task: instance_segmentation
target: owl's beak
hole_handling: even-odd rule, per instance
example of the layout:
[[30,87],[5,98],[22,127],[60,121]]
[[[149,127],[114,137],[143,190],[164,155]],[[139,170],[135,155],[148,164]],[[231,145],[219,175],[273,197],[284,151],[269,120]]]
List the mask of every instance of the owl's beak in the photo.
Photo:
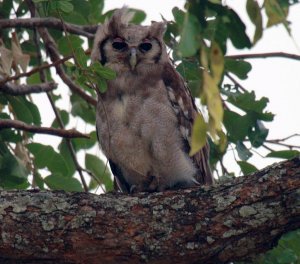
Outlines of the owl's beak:
[[131,69],[134,70],[137,63],[137,52],[136,48],[131,48],[130,51],[130,56],[129,61]]

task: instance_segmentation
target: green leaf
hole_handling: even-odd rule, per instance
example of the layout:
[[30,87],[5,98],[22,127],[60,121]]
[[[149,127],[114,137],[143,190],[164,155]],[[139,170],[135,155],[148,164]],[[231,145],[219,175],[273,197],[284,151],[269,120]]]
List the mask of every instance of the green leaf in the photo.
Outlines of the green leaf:
[[[40,76],[38,72],[26,78],[26,83],[30,85],[34,84],[38,84],[41,83]],[[47,69],[43,71],[47,74],[46,75],[48,81],[52,80],[51,74],[49,69]]]
[[26,106],[29,110],[32,116],[33,120],[33,124],[38,125],[38,126],[41,125],[41,118],[39,110],[37,106],[31,102],[26,99],[26,98],[25,96],[23,101]]
[[72,110],[71,111],[72,115],[81,117],[83,120],[89,123],[94,125],[95,123],[96,116],[94,107],[92,107],[80,97],[78,95],[72,94],[71,97],[72,106]]
[[36,167],[41,169],[46,167],[53,173],[59,173],[65,176],[69,176],[69,171],[63,156],[55,151],[51,146],[41,144],[37,143],[31,143],[27,145],[28,150],[34,155],[34,163]]
[[91,68],[98,76],[107,80],[112,80],[116,78],[116,72],[109,68],[101,65],[99,62],[94,62],[91,67]]
[[[27,170],[23,164],[18,158],[14,156],[7,150],[4,154],[0,155],[0,186],[7,189],[17,188],[18,189],[23,189],[28,187],[28,183],[27,179],[28,175],[28,171]],[[3,146],[0,147],[3,149]],[[5,145],[4,148],[6,148]]]
[[[58,40],[58,48],[62,55],[66,56],[71,54],[73,48],[73,50],[80,49],[84,41],[80,38],[77,36],[71,35],[67,35],[69,36],[64,36]],[[75,52],[75,57],[76,55],[81,56],[76,53]],[[82,52],[81,50],[80,52]]]
[[97,142],[97,140],[96,131],[94,131],[89,134],[90,138],[86,139],[87,138],[76,138],[72,140],[72,142],[74,146],[75,151],[78,151],[82,149],[89,149],[93,147]]
[[[0,140],[16,143],[22,141],[22,138],[19,132],[15,130],[9,129],[0,129]],[[5,113],[0,113],[0,119],[10,119],[9,115]]]
[[248,135],[251,143],[253,147],[257,148],[261,146],[265,141],[268,135],[269,130],[267,129],[266,128],[261,121],[257,121],[253,129],[250,130]]
[[257,171],[259,170],[253,165],[252,164],[245,161],[237,161],[237,162],[241,169],[243,174],[246,175],[250,174]]
[[1,129],[0,132],[0,140],[16,143],[21,142],[23,140],[21,135],[16,131],[11,129]]
[[239,158],[244,161],[248,160],[252,155],[252,154],[248,149],[243,143],[244,142],[238,141],[236,144],[236,148]]
[[99,79],[98,82],[98,86],[97,86],[100,92],[103,93],[107,91],[107,86],[108,88],[107,83],[105,80],[101,79]]
[[300,152],[296,150],[283,150],[279,151],[273,151],[269,153],[268,153],[266,157],[280,158],[283,159],[291,159],[295,157],[299,156]]
[[232,43],[237,49],[250,48],[251,46],[251,42],[249,38],[246,33],[246,29],[245,25],[237,14],[231,9],[229,9],[226,16],[229,20],[229,23],[226,23],[226,19],[222,22],[226,24],[228,32],[228,35]]
[[60,10],[66,13],[69,13],[73,11],[74,7],[72,3],[70,3],[70,0],[61,0],[58,2],[58,6]]
[[201,89],[201,84],[202,84],[201,80],[191,80],[193,81],[188,81],[188,86],[191,92],[192,96],[192,97],[196,98],[194,97],[199,97]]
[[[87,15],[86,18],[82,12],[71,11],[73,12],[69,13],[62,13],[62,15],[64,22],[70,23],[78,25],[83,25],[87,24]],[[80,0],[81,3],[88,3],[86,2],[88,1],[84,1]],[[76,3],[73,3],[75,8],[76,4]],[[79,4],[81,5],[83,4]],[[70,36],[72,36],[71,34]]]
[[300,229],[293,231],[283,235],[278,244],[282,247],[287,248],[291,250],[296,254],[298,254],[299,260],[300,258]]
[[[60,153],[64,158],[65,161],[68,168],[69,174],[63,176],[70,176],[74,175],[74,174],[76,170],[75,164],[69,149],[68,144],[66,140],[67,139],[62,139],[62,140],[58,147]],[[73,141],[72,142],[73,144]],[[73,145],[74,147],[74,144]]]
[[33,117],[30,110],[24,101],[24,98],[20,96],[16,97],[17,96],[7,96],[8,100],[12,107],[14,112],[15,113],[17,118],[22,121],[29,124],[33,123]]
[[39,189],[43,190],[45,189],[44,184],[44,180],[40,173],[38,172],[34,172],[33,179],[33,183],[37,186],[38,186]]
[[[98,5],[97,7],[96,5],[96,10],[92,8],[92,3],[96,1],[94,1],[89,0],[89,1],[76,0],[72,0],[72,3],[74,7],[74,9],[72,13],[66,15],[66,18],[75,14],[74,20],[72,17],[72,21],[68,21],[68,22],[82,25],[84,24],[88,24],[88,17],[90,13],[90,12],[95,11],[99,12],[101,15],[101,10]],[[97,0],[98,2],[102,2],[104,0]]]
[[[183,57],[187,57],[195,55],[198,50],[200,47],[200,41],[198,38],[198,34],[200,31],[200,24],[196,17],[193,15],[187,12],[185,15],[183,23],[181,30],[181,35],[180,40],[178,46],[178,54]],[[177,24],[181,22],[176,20]],[[177,16],[175,16],[175,19],[177,19]]]
[[258,113],[262,113],[264,109],[269,101],[269,99],[265,97],[260,98],[262,99],[256,100],[255,92],[253,91],[249,92],[251,93],[247,92],[237,94],[234,96],[230,96],[228,99],[228,101],[241,109],[245,111],[247,111],[251,110]]
[[104,184],[106,191],[109,191],[113,189],[113,183],[112,178],[108,170],[108,168],[104,163],[104,162],[97,157],[93,155],[89,154],[86,154],[85,159],[85,164],[86,168],[92,172],[99,181],[100,182]]
[[261,14],[261,10],[257,1],[255,0],[247,0],[247,2],[246,6],[247,12],[251,21],[255,26],[256,27],[254,36],[253,40],[253,44],[254,44],[260,39],[261,39],[263,32],[263,19]]
[[252,68],[251,64],[243,60],[238,60],[227,58],[225,58],[225,70],[234,74],[239,78],[243,80],[248,78],[248,74],[251,70]]
[[[57,109],[62,120],[64,126],[66,126],[69,122],[69,113],[67,111],[63,110],[59,110]],[[51,127],[56,128],[60,128],[60,127],[58,123],[56,117],[52,123]]]
[[198,114],[194,122],[192,130],[191,143],[191,149],[189,155],[192,156],[198,152],[199,150],[205,146],[207,137],[206,132],[207,134],[207,125],[204,120],[203,116],[200,114]]
[[131,9],[129,10],[134,12],[134,15],[131,21],[131,23],[135,24],[139,24],[144,21],[146,17],[146,13],[142,10],[136,9]]
[[252,119],[249,115],[246,115],[242,116],[235,112],[229,110],[225,110],[224,113],[224,124],[226,128],[229,137],[232,142],[237,142],[238,140],[243,141],[246,137],[250,128],[254,123]]
[[26,83],[29,84],[34,84],[41,83],[40,74],[37,72],[33,74],[26,78]]
[[199,65],[196,61],[193,61],[183,60],[176,68],[179,73],[183,76],[185,80],[190,80],[188,81],[195,80],[200,80],[201,78],[202,73],[200,72]]
[[89,58],[88,57],[85,53],[82,47],[79,47],[74,50],[74,52],[75,58],[77,63],[78,63],[80,67],[85,68],[87,67],[87,62]]
[[300,258],[300,229],[293,231],[283,235],[279,241],[277,247],[276,247],[269,251],[264,255],[259,257],[254,263],[261,264],[285,264],[298,263]]
[[82,192],[83,190],[81,183],[75,178],[65,177],[64,177],[60,174],[53,174],[49,176],[47,176],[44,180],[44,181],[50,189],[55,190],[62,190],[70,192]]
[[[89,1],[90,7],[89,13],[87,16],[88,20],[91,24],[95,24],[100,22],[104,22],[105,19],[102,13],[104,5],[104,1],[102,0],[91,0]],[[81,2],[83,1],[81,0],[80,0]]]
[[288,30],[288,24],[286,19],[288,14],[289,7],[290,6],[283,3],[285,1],[271,0],[265,0],[264,3],[264,5],[267,17],[268,17],[267,27],[270,27],[277,24],[282,23],[285,25]]

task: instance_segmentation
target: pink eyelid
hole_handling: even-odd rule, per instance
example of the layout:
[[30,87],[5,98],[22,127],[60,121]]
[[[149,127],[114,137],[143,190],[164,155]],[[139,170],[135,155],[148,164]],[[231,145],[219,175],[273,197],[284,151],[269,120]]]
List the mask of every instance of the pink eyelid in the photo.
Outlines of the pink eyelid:
[[113,42],[125,42],[124,39],[123,39],[119,37],[115,38],[114,37]]

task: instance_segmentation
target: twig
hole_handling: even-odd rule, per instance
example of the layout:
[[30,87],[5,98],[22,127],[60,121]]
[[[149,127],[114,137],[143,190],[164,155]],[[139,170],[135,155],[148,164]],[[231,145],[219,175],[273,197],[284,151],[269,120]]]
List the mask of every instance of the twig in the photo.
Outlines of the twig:
[[[102,186],[103,182],[102,182],[90,171],[86,169],[81,169],[84,171],[97,182],[98,186],[100,187],[103,192],[104,194],[105,192],[105,190]],[[99,188],[97,188],[96,193],[98,189]]]
[[266,140],[265,142],[269,144],[278,145],[286,147],[290,149],[296,148],[300,149],[300,146],[288,144],[280,142],[275,142],[271,140]]
[[289,59],[300,60],[300,55],[293,54],[282,52],[271,52],[267,53],[262,53],[252,54],[248,54],[232,55],[226,56],[226,58],[239,59],[257,59],[275,57],[287,58]]
[[223,161],[222,159],[219,159],[222,171],[223,176],[224,175],[227,174],[228,176],[229,173],[226,167],[224,166]]
[[[64,57],[52,63],[48,64],[44,64],[34,68],[31,70],[27,72],[22,73],[12,76],[7,77],[1,80],[0,81],[0,86],[5,83],[11,81],[17,80],[23,77],[28,77],[38,72],[40,72],[46,69],[57,66],[57,65],[62,64],[67,61],[75,57],[73,56],[75,55],[70,55],[65,57]],[[84,52],[88,55],[90,54],[90,50],[88,50]]]
[[48,92],[53,90],[53,89],[57,88],[57,83],[51,82],[47,82],[43,83],[30,85],[21,84],[21,85],[10,83],[0,84],[0,92],[16,96],[17,95],[25,95],[29,94],[34,93]]
[[275,143],[279,142],[283,142],[294,137],[300,137],[300,134],[294,133],[296,134],[293,134],[284,138],[280,139],[277,139],[269,140],[269,142],[274,142]]
[[269,147],[264,144],[261,146],[268,150],[272,152],[275,150]]
[[247,92],[247,90],[238,82],[228,73],[225,73],[225,76],[229,78],[235,85],[239,87],[242,91]]
[[51,67],[55,67],[56,65],[61,64],[70,59],[74,57],[72,56],[68,56],[54,62],[50,64],[45,64],[38,67],[36,67],[31,70],[27,72],[18,74],[13,76],[10,76],[1,80],[0,81],[0,85],[5,83],[11,81],[17,80],[23,77],[28,77],[34,74],[35,73],[39,72],[43,70]]
[[[22,27],[26,28],[30,28],[45,27],[52,28],[60,30],[64,30],[60,20],[56,18],[52,17],[44,18],[40,18],[34,17],[36,18],[16,19],[0,19],[0,28],[18,28]],[[99,25],[93,25],[81,26],[73,24],[67,23],[66,24],[66,30],[70,33],[84,36],[88,38],[93,38],[98,26]]]
[[89,136],[78,131],[74,129],[68,129],[70,130],[62,129],[58,129],[50,127],[41,127],[34,125],[30,125],[18,120],[2,119],[0,121],[0,130],[8,128],[14,128],[16,129],[34,133],[45,134],[62,137],[65,138],[89,138]]

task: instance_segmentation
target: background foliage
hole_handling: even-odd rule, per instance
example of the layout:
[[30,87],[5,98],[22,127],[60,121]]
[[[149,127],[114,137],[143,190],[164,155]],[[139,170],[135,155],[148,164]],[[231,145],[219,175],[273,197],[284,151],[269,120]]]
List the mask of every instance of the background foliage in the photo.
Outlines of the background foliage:
[[[0,187],[8,189],[14,188],[23,189],[33,187],[74,191],[95,191],[100,187],[104,191],[113,190],[113,182],[106,163],[90,150],[97,145],[95,129],[95,108],[96,88],[105,93],[107,88],[106,81],[115,77],[115,73],[99,64],[90,65],[89,55],[97,23],[102,23],[113,11],[103,13],[104,0],[83,1],[79,0],[36,0],[30,1],[6,0],[0,3],[0,18],[14,20],[10,26],[0,27],[0,120],[21,121],[28,125],[38,127],[34,132],[12,126],[8,128],[0,124]],[[192,136],[193,146],[191,152],[194,153],[204,145],[208,134],[211,147],[211,165],[220,180],[236,176],[222,164],[225,153],[232,150],[243,175],[257,171],[256,165],[247,161],[262,145],[270,152],[265,156],[288,159],[300,154],[293,146],[284,147],[280,150],[274,151],[269,147],[267,122],[272,122],[274,114],[267,111],[268,97],[257,98],[254,91],[248,91],[238,84],[238,80],[246,80],[252,68],[251,63],[245,59],[227,55],[227,47],[229,40],[236,49],[251,48],[262,38],[265,24],[267,28],[282,23],[289,34],[288,9],[299,1],[277,0],[265,0],[261,6],[254,0],[247,0],[247,13],[255,28],[254,36],[247,36],[245,24],[234,10],[217,0],[191,0],[186,2],[185,9],[173,8],[174,21],[169,21],[165,39],[177,69],[187,81],[193,96],[200,99],[208,118],[197,117]],[[83,121],[90,137],[62,138],[58,146],[54,146],[36,141],[35,133],[40,133],[39,127],[48,116],[42,116],[31,94],[14,95],[5,88],[7,84],[21,85],[25,84],[30,87],[51,81],[59,82],[58,89],[46,93],[56,117],[52,123],[52,128],[63,130],[73,125],[75,120]],[[300,261],[299,231],[287,235],[273,251],[260,259],[260,263],[290,263]],[[34,26],[23,26],[17,23],[19,19],[26,19],[30,17],[49,18],[62,26],[55,26],[50,23],[46,25],[47,34]],[[141,23],[146,17],[145,11],[135,9],[134,23]],[[61,92],[62,81],[71,89],[67,96]],[[59,102],[63,102],[70,105],[70,111],[66,111]],[[73,32],[68,23],[79,25]],[[84,159],[78,159],[78,153],[83,153]],[[56,67],[58,77],[50,68]],[[268,21],[264,24],[264,16]]]

